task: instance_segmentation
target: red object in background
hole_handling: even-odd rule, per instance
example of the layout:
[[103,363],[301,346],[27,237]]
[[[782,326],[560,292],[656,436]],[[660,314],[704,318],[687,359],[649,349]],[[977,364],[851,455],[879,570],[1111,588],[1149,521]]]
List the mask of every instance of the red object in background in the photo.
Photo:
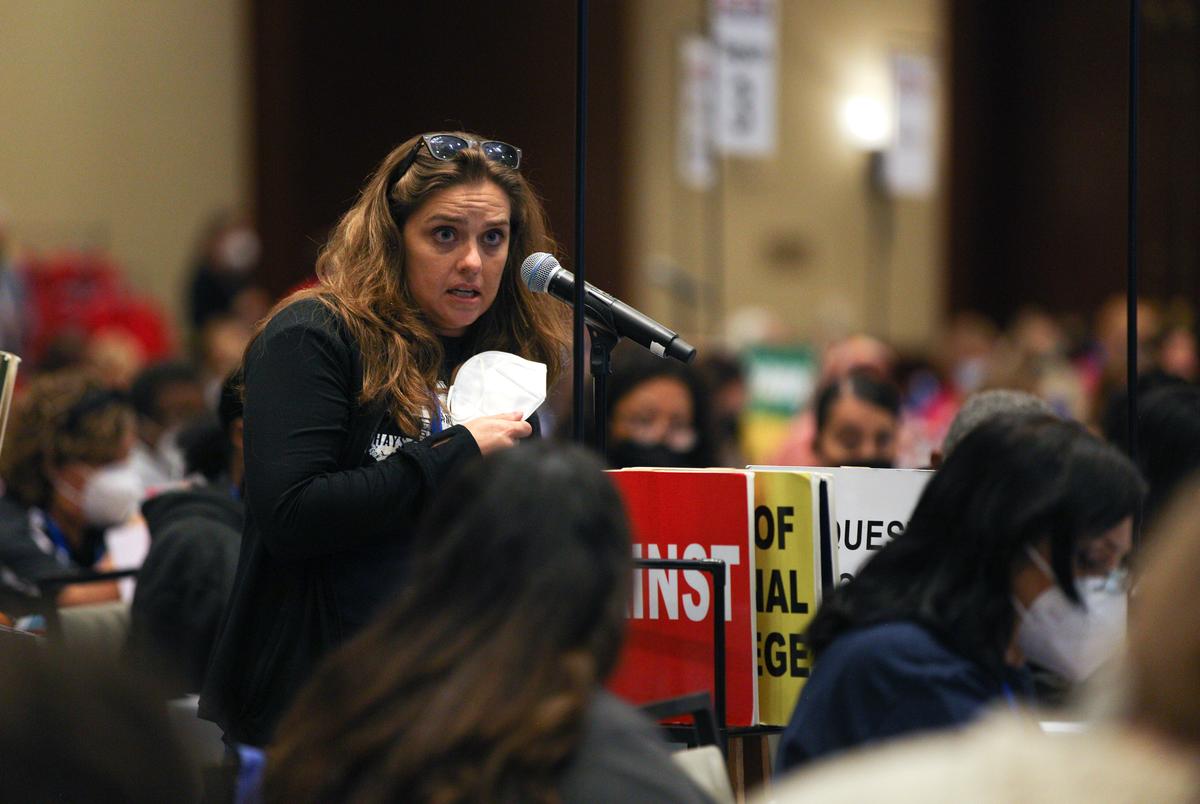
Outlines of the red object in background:
[[289,296],[299,291],[318,285],[319,281],[315,273],[302,280],[289,288],[284,294],[282,298]]
[[27,259],[24,275],[30,302],[31,323],[27,357],[35,364],[41,359],[50,343],[61,334],[74,330],[86,338],[102,331],[120,330],[126,332],[138,342],[148,360],[162,359],[172,354],[173,340],[163,311],[155,301],[132,293],[128,290],[120,267],[105,254],[80,252],[57,252]]
[[[726,678],[727,725],[752,727],[757,721],[757,680],[755,632],[752,474],[737,470],[694,472],[663,470],[628,470],[609,473],[626,503],[637,556],[667,558],[719,558],[727,561]],[[709,576],[698,571],[636,570],[626,643],[609,688],[628,701],[638,704],[714,689],[712,588]]]

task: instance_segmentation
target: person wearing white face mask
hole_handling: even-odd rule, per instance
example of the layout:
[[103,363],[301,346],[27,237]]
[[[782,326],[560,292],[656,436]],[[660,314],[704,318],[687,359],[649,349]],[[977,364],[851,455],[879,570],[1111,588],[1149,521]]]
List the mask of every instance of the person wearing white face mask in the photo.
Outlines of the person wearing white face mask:
[[184,475],[184,459],[176,437],[181,427],[206,414],[203,390],[197,371],[187,363],[171,361],[150,365],[136,377],[131,388],[131,400],[137,415],[137,436],[130,457],[131,468],[139,479],[146,495],[152,495],[181,481]]
[[[104,539],[106,530],[134,518],[142,490],[127,461],[134,437],[133,410],[126,399],[83,373],[66,371],[35,378],[15,406],[0,461],[0,474],[5,482],[5,495],[0,501],[0,611],[19,616],[37,609],[38,580],[90,569],[105,571],[113,567]],[[72,605],[118,599],[116,583],[66,585],[57,598],[58,605]]]
[[996,416],[970,431],[924,490],[904,534],[879,551],[855,578],[826,597],[804,637],[817,659],[780,744],[778,767],[785,770],[856,747],[917,732],[962,726],[995,702],[1016,707],[1034,691],[1025,664],[1030,657],[1077,676],[1090,671],[1115,647],[1111,638],[1119,612],[1088,591],[1086,605],[1080,592],[1119,567],[1130,547],[1130,518],[1144,495],[1145,485],[1130,460],[1076,424],[1043,415]]
[[1130,611],[1129,646],[1121,671],[1097,680],[1082,708],[1071,714],[1086,721],[1067,733],[1038,726],[1038,712],[996,709],[965,730],[895,742],[818,766],[772,785],[771,804],[887,801],[891,804],[934,804],[968,802],[975,804],[1094,804],[1098,802],[1153,802],[1157,804],[1195,804],[1200,786],[1200,610],[1194,604],[1196,578],[1200,571],[1200,485],[1193,481],[1183,488],[1139,543],[1136,604]]
[[1118,655],[1124,643],[1127,606],[1126,572],[1117,565],[1131,547],[1132,520],[1126,518],[1097,541],[1118,545],[1111,549],[1111,557],[1101,568],[1079,560],[1073,580],[1077,599],[1073,599],[1058,583],[1053,570],[1041,549],[1029,546],[1025,549],[1031,563],[1018,578],[1013,602],[1022,620],[1018,635],[1018,646],[1027,660],[1072,684],[1087,680],[1103,665]]

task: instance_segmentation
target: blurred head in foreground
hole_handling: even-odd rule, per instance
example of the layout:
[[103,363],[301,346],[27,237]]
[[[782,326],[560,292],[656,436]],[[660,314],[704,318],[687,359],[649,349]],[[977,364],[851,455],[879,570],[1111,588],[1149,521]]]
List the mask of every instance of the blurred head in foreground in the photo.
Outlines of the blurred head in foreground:
[[538,444],[491,455],[470,465],[443,489],[415,541],[411,580],[398,601],[373,625],[327,660],[278,729],[276,747],[268,754],[267,800],[446,801],[469,800],[547,800],[580,737],[583,715],[594,690],[613,668],[621,641],[630,573],[630,541],[620,498],[594,458],[581,450]]
[[4,768],[2,781],[5,799],[17,801],[75,801],[127,803],[197,800],[190,769],[168,721],[161,699],[150,693],[144,681],[119,671],[109,663],[76,655],[17,636],[0,635],[0,752]]

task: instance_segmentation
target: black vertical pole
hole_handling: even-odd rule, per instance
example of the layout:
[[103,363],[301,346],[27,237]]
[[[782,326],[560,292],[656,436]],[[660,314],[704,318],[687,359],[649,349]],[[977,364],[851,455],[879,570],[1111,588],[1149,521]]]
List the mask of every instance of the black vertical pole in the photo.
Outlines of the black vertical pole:
[[588,63],[587,38],[588,0],[577,0],[577,70],[576,93],[576,166],[575,171],[576,189],[575,252],[574,274],[576,279],[575,286],[573,340],[573,436],[575,441],[582,444],[585,439],[584,383],[585,349],[584,323],[585,281],[585,184],[587,109],[587,67]]
[[[1140,0],[1130,0],[1128,119],[1127,280],[1127,403],[1129,455],[1135,460],[1137,455],[1137,388],[1138,366],[1137,303],[1138,185],[1138,148]],[[1136,541],[1140,524],[1138,515],[1135,519],[1134,536]]]

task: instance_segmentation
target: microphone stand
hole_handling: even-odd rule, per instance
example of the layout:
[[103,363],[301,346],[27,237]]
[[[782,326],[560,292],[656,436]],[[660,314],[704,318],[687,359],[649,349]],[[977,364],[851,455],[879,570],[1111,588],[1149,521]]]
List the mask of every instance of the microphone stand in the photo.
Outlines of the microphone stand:
[[612,373],[611,352],[621,338],[613,330],[589,318],[586,324],[590,335],[590,365],[593,387],[593,446],[601,457],[607,460],[606,450],[608,377]]

